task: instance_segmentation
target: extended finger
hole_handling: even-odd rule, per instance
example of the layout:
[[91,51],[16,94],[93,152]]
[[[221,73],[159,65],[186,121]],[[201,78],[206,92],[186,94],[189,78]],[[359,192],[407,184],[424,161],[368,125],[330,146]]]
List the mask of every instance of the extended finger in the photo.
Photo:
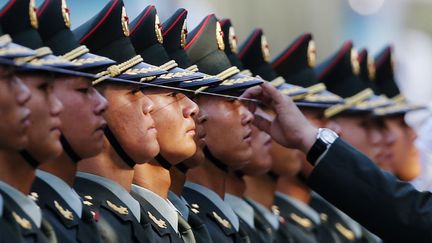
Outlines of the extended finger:
[[261,86],[256,86],[252,87],[243,92],[243,93],[240,97],[244,98],[255,99],[260,99],[260,98],[262,95],[262,90]]
[[257,114],[255,114],[253,122],[254,125],[261,130],[269,134],[270,134],[271,122],[272,121],[268,120],[262,116]]

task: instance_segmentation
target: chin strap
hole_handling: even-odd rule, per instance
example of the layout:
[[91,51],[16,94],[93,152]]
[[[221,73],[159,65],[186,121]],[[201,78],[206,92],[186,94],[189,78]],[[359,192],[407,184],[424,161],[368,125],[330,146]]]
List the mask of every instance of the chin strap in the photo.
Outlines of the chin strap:
[[184,174],[186,174],[189,169],[189,167],[185,164],[182,162],[179,163],[174,166],[178,169],[178,170]]
[[28,163],[29,164],[34,168],[36,169],[40,164],[40,162],[33,157],[26,149],[24,149],[19,151],[20,154]]
[[70,158],[74,163],[78,163],[82,158],[74,151],[72,147],[63,134],[61,134],[60,139],[60,141],[62,145],[63,149],[65,152]]
[[299,172],[296,176],[299,181],[305,184],[307,184],[307,177],[301,172]]
[[266,173],[268,174],[267,175],[272,179],[275,181],[277,181],[279,177],[279,175],[271,171],[270,171]]
[[206,158],[216,166],[216,167],[225,172],[228,173],[228,166],[221,161],[215,157],[214,156],[210,151],[207,145],[203,149],[204,154]]
[[104,130],[105,135],[113,148],[123,161],[131,168],[133,168],[134,167],[136,163],[135,162],[124,150],[121,146],[108,126],[106,126]]
[[242,178],[245,176],[244,172],[239,170],[235,170],[237,171],[234,171],[234,174],[236,177],[241,179]]
[[164,168],[168,170],[172,167],[171,163],[170,163],[159,153],[155,158],[156,161]]

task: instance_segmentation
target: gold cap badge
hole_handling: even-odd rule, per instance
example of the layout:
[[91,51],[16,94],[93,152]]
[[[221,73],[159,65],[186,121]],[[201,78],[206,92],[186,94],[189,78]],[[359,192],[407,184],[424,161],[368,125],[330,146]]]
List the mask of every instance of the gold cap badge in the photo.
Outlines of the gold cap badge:
[[316,64],[316,46],[314,41],[312,40],[310,40],[308,44],[307,51],[307,60],[309,67],[314,68]]
[[183,49],[186,44],[188,31],[187,28],[187,24],[185,20],[182,27],[181,35],[180,38],[181,38],[180,43]]
[[357,49],[352,48],[350,54],[351,64],[352,70],[355,75],[358,75],[360,72],[360,67],[358,59],[358,54],[356,50]]
[[30,23],[33,28],[37,29],[38,27],[37,10],[35,3],[35,0],[30,0],[29,3],[29,11]]
[[376,71],[374,59],[369,55],[367,57],[367,66],[368,76],[370,80],[374,80],[375,78]]
[[63,19],[65,23],[65,26],[69,28],[70,28],[71,24],[70,19],[70,11],[68,7],[67,8],[66,0],[62,0],[61,6]]
[[270,55],[269,46],[266,38],[263,34],[261,37],[261,47],[263,58],[265,62],[269,62],[270,60]]
[[130,35],[129,28],[129,19],[127,15],[125,7],[122,7],[122,16],[121,18],[122,28],[124,35],[128,37]]
[[155,29],[157,40],[161,45],[163,43],[162,26],[160,22],[159,16],[157,15],[155,15]]
[[219,22],[216,22],[216,35],[217,45],[220,50],[224,50],[225,49],[225,45],[223,39],[223,32],[221,28],[221,26]]
[[235,33],[235,31],[233,27],[231,26],[229,29],[229,44],[231,51],[232,52],[236,54],[238,52],[237,37]]

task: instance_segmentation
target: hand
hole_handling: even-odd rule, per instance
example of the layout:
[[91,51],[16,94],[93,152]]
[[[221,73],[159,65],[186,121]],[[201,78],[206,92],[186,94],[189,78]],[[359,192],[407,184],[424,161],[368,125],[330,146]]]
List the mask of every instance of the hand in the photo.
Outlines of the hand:
[[262,130],[267,132],[275,141],[284,146],[290,148],[298,149],[307,154],[313,144],[316,140],[317,128],[312,125],[303,115],[290,98],[284,95],[267,82],[261,85],[253,87],[245,91],[241,97],[257,99],[263,102],[264,105],[273,110],[277,114],[273,121],[270,121],[255,113],[254,125]]

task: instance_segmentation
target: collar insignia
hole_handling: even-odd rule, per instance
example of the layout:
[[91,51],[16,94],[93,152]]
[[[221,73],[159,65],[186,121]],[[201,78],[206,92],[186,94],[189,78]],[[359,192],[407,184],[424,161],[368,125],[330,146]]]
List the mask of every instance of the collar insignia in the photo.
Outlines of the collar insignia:
[[32,192],[27,196],[30,198],[34,201],[37,201],[39,198],[39,196],[37,192]]
[[167,228],[167,226],[166,222],[161,219],[157,219],[154,215],[153,216],[151,212],[147,211],[149,218],[159,227],[165,229]]
[[324,213],[321,213],[320,215],[320,219],[323,221],[328,221],[328,215]]
[[85,200],[84,199],[83,204],[87,206],[91,206],[94,204],[92,202]]
[[16,212],[12,212],[13,217],[18,224],[23,228],[29,230],[33,227],[32,226],[29,220],[26,219],[19,216]]
[[231,229],[231,224],[228,220],[224,219],[217,214],[217,213],[213,211],[212,213],[214,218],[223,226],[226,228]]
[[351,241],[355,240],[355,236],[353,232],[345,227],[341,224],[340,223],[336,223],[335,226],[338,231],[346,238]]
[[312,221],[307,218],[300,217],[300,216],[294,213],[291,213],[290,216],[291,219],[295,222],[301,226],[305,228],[311,228],[312,226]]
[[54,204],[56,208],[63,217],[69,220],[73,220],[74,218],[72,212],[67,209],[65,209],[56,201],[54,201]]
[[272,205],[271,208],[272,213],[275,215],[280,216],[280,208],[276,205]]
[[127,208],[122,206],[118,206],[114,204],[108,200],[106,202],[109,207],[116,212],[122,215],[127,215],[129,213]]

